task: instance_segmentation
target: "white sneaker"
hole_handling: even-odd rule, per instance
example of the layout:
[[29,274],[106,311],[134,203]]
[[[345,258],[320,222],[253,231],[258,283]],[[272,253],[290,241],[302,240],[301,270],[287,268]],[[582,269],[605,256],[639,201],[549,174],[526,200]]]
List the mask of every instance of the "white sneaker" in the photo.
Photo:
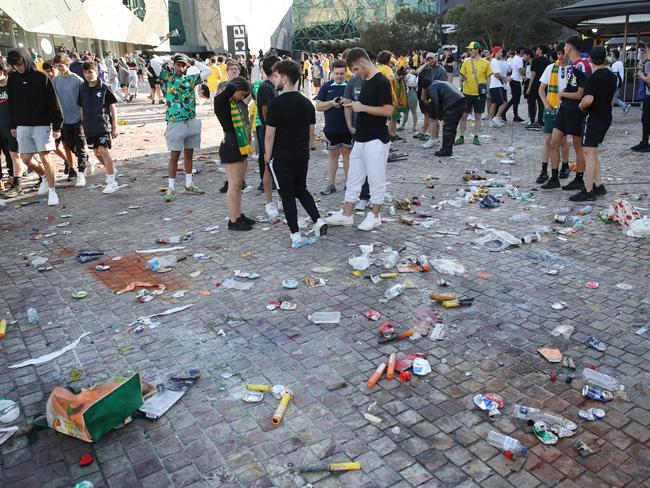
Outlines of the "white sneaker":
[[296,232],[298,233],[294,233],[290,234],[291,242],[291,247],[294,248],[298,248],[302,246],[302,237],[300,232]]
[[361,211],[365,210],[369,202],[367,201],[369,200],[361,199],[359,200],[358,200],[354,207],[356,211]]
[[270,202],[265,204],[265,211],[267,215],[270,219],[274,219],[278,218],[279,214],[276,204],[274,202]]
[[96,163],[94,160],[90,159],[89,159],[87,163],[86,172],[87,175],[90,176],[94,175]]
[[59,204],[59,199],[57,194],[55,190],[49,190],[48,188],[48,206],[55,206]]
[[340,226],[350,226],[354,225],[354,220],[352,216],[346,216],[343,214],[343,210],[340,210],[323,220],[329,225],[335,226],[339,225]]
[[432,148],[438,141],[435,139],[431,138],[425,142],[422,146],[423,148],[428,149]]
[[48,193],[49,189],[47,181],[47,178],[43,175],[43,179],[40,184],[39,188],[37,192],[38,195],[45,195]]
[[360,230],[367,231],[373,230],[381,224],[381,219],[380,215],[375,216],[372,212],[368,212],[363,222],[356,227]]
[[328,226],[327,222],[322,218],[319,218],[313,227],[314,233],[317,237],[326,235],[327,234]]
[[498,117],[493,117],[495,118],[490,119],[489,126],[492,127],[502,127],[505,125],[503,121]]
[[113,180],[113,181],[107,183],[105,187],[102,191],[103,194],[108,194],[116,192],[119,188],[119,186],[117,182]]
[[86,180],[85,176],[83,172],[78,172],[77,175],[75,185],[77,187],[84,187],[86,184]]
[[475,121],[475,117],[474,114],[469,114],[467,120],[470,121]]

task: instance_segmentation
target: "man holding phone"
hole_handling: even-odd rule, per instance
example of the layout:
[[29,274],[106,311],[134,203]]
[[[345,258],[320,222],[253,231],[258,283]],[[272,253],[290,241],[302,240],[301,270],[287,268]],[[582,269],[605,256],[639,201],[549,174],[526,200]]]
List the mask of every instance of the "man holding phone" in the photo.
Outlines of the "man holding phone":
[[324,134],[327,141],[328,156],[327,179],[325,187],[321,190],[321,194],[326,195],[336,192],[335,179],[340,154],[343,159],[344,174],[347,181],[350,154],[352,147],[352,135],[347,126],[343,104],[343,97],[346,86],[345,76],[347,69],[344,60],[335,60],[330,67],[332,80],[325,83],[320,89],[316,98],[316,110],[324,112],[325,120]]

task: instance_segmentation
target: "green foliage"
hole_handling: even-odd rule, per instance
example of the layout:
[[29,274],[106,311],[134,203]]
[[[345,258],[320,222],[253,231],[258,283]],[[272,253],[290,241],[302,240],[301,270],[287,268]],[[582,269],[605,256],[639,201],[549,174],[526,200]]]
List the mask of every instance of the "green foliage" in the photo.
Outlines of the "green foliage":
[[369,25],[361,30],[361,45],[376,52],[387,49],[396,54],[405,54],[415,50],[424,49],[435,50],[438,46],[440,29],[437,14],[420,12],[405,8],[397,13],[389,22]]
[[466,46],[469,41],[477,41],[487,48],[499,45],[509,49],[521,44],[528,46],[544,42],[549,42],[557,39],[561,30],[560,25],[546,18],[546,13],[557,6],[556,0],[471,0],[468,6],[460,5],[449,10],[446,14],[444,23],[455,24],[456,30],[451,39],[460,46]]

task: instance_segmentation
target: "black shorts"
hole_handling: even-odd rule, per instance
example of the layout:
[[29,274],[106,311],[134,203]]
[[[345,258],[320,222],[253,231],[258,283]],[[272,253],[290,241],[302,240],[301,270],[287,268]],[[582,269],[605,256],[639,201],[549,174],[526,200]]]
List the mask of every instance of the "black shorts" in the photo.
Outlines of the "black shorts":
[[491,101],[497,105],[501,105],[506,102],[507,94],[506,90],[502,86],[497,88],[489,88],[490,97]]
[[586,118],[583,129],[582,142],[583,147],[591,147],[596,148],[603,141],[612,121],[611,115],[609,119],[596,118],[588,115]]
[[560,105],[553,125],[553,129],[557,129],[566,135],[582,137],[582,130],[585,114],[577,107],[562,105]]
[[469,95],[465,94],[466,104],[465,113],[471,114],[473,112],[476,114],[482,114],[485,110],[486,96],[474,95]]
[[10,130],[5,131],[0,129],[0,139],[2,140],[2,144],[3,148],[6,146],[10,152],[19,152],[17,139],[12,135]]
[[66,143],[69,148],[73,149],[77,147],[77,145],[83,145],[85,136],[81,121],[73,124],[63,124],[61,130],[61,138],[64,143]]
[[349,132],[347,133],[328,133],[324,133],[326,139],[327,145],[327,150],[334,149],[343,148],[352,149],[352,136]]
[[156,87],[156,85],[160,85],[160,80],[156,77],[148,77],[148,82],[151,89],[152,89]]
[[110,149],[112,148],[112,139],[109,133],[100,135],[90,136],[86,136],[87,147],[90,149],[97,149],[103,147]]
[[242,155],[240,152],[235,133],[229,132],[224,134],[224,138],[219,147],[219,155],[222,164],[227,164],[241,162],[246,160],[246,156]]
[[423,102],[419,97],[418,99],[418,103],[420,110],[423,115],[429,115],[430,109],[430,104]]
[[321,79],[319,78],[315,78],[317,79],[313,79],[312,82],[313,86],[319,88],[321,87]]

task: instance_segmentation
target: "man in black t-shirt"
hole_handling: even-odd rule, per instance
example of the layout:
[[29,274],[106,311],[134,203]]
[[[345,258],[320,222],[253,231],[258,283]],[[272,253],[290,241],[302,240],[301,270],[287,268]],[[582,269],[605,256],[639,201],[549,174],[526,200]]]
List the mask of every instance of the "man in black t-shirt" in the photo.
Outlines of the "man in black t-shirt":
[[347,102],[345,106],[350,106],[358,115],[354,146],[351,153],[344,207],[326,219],[328,224],[350,226],[354,224],[353,217],[354,207],[359,197],[362,185],[367,176],[370,188],[372,208],[358,228],[360,230],[370,231],[381,224],[380,210],[386,191],[386,166],[390,145],[390,138],[386,123],[388,117],[392,115],[393,111],[391,86],[387,78],[377,70],[364,49],[354,48],[348,51],[346,63],[352,72],[364,79],[359,100],[354,102]]
[[607,52],[603,46],[597,46],[592,49],[590,56],[593,70],[592,74],[588,79],[585,87],[584,96],[579,105],[580,110],[588,111],[583,131],[582,142],[584,157],[586,165],[585,172],[585,188],[570,198],[571,201],[595,201],[597,195],[605,195],[606,191],[601,175],[597,149],[598,145],[603,141],[612,121],[612,108],[616,100],[615,95],[618,82],[617,78],[605,65]]
[[266,127],[265,140],[265,160],[274,179],[281,198],[285,215],[291,234],[291,247],[296,248],[313,242],[302,237],[298,225],[296,197],[307,212],[314,223],[314,230],[316,237],[327,234],[327,224],[321,217],[312,196],[306,186],[310,150],[314,149],[315,109],[311,102],[295,89],[301,73],[300,65],[291,60],[285,60],[274,64],[275,87],[283,92],[270,102],[265,118]]
[[527,126],[539,130],[543,125],[543,121],[544,105],[538,93],[540,84],[540,79],[546,68],[550,62],[547,56],[549,48],[545,45],[539,45],[536,49],[536,56],[531,62],[531,75],[528,86],[526,90],[526,95],[528,98],[528,107],[530,122]]
[[256,101],[259,117],[261,123],[256,128],[256,136],[258,143],[258,160],[261,182],[259,187],[265,194],[265,210],[269,218],[274,219],[278,217],[278,210],[272,198],[272,177],[266,165],[264,157],[265,149],[264,145],[266,117],[269,105],[277,95],[274,83],[273,66],[280,61],[279,56],[271,55],[261,61],[262,70],[266,78],[257,90]]

